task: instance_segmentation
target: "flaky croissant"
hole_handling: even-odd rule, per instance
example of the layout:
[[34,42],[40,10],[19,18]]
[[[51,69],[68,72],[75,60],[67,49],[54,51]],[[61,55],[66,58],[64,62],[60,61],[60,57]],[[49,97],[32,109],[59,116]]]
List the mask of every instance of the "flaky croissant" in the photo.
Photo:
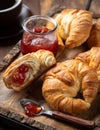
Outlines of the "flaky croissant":
[[3,80],[7,87],[11,89],[13,89],[17,91],[19,91],[25,88],[31,84],[34,80],[40,76],[47,70],[51,67],[56,64],[56,60],[52,52],[45,50],[39,50],[39,51],[31,53],[29,53],[25,55],[22,56],[13,62],[5,71],[2,75]]
[[58,33],[60,36],[65,42],[65,46],[68,48],[73,48],[79,46],[85,42],[88,38],[89,37],[92,26],[92,13],[88,11],[84,10],[72,9],[66,9],[64,10],[55,17],[55,19],[58,23]]
[[[56,66],[52,68],[46,73],[44,81],[42,88],[42,93],[46,101],[53,109],[61,111],[66,113],[75,114],[80,114],[86,111],[90,108],[91,104],[95,98],[97,94],[98,90],[98,79],[95,70],[91,69],[88,65],[83,62],[79,60],[74,59],[72,60],[67,60],[63,62],[59,62]],[[78,93],[82,94],[82,99],[78,98]]]
[[[78,59],[87,63],[89,66],[97,71],[97,74],[99,82],[100,82],[100,47],[92,47],[90,50],[79,54],[77,54],[79,55],[75,58]],[[99,92],[100,90],[100,84],[99,86]]]
[[[65,46],[62,39],[59,34],[57,30],[55,34],[56,35],[58,42],[58,48],[57,52],[56,57],[57,58],[61,55],[65,48]],[[51,30],[55,29],[54,28],[54,27],[51,22],[47,22],[46,27]]]
[[89,37],[87,41],[89,48],[94,47],[92,46],[100,47],[100,18],[99,18],[96,20],[95,21],[93,24],[93,26]]

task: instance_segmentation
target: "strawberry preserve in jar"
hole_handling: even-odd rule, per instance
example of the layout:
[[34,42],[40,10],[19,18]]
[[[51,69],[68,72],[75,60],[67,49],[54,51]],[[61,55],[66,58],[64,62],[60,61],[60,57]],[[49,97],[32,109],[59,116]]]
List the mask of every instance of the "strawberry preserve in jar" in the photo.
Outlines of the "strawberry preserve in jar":
[[26,54],[29,53],[34,52],[40,49],[45,49],[51,51],[56,55],[58,47],[58,43],[57,38],[55,33],[57,28],[57,24],[55,20],[53,18],[46,16],[35,15],[33,16],[32,16],[24,20],[23,25],[24,32],[22,37],[21,44],[21,50],[22,54]]

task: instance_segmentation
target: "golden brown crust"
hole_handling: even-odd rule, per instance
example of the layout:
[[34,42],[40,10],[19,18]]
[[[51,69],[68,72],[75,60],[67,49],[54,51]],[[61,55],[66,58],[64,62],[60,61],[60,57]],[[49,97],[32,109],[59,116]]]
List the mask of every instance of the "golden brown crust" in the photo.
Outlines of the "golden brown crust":
[[58,28],[58,32],[60,36],[64,41],[65,39],[65,44],[67,48],[73,48],[77,46],[79,46],[85,42],[88,38],[89,37],[92,26],[92,13],[88,11],[84,10],[72,9],[67,9],[63,10],[60,14],[57,15],[55,19],[58,23],[59,27]]
[[[85,111],[88,110],[92,102],[95,98],[97,94],[98,90],[98,80],[96,71],[92,69],[85,63],[79,60],[74,59],[72,60],[68,60],[63,62],[57,63],[57,65],[53,68],[49,70],[46,74],[42,89],[42,92],[45,99],[50,106],[54,109],[67,113],[76,114],[80,114]],[[80,93],[83,95],[84,100],[82,99],[76,98],[79,92]]]
[[64,42],[63,41],[59,35],[58,31],[56,34],[58,41],[58,48],[56,56],[56,58],[59,58],[63,52],[65,48]]
[[[4,82],[8,88],[13,89],[17,91],[20,91],[25,88],[29,86],[29,84],[30,84],[37,78],[42,75],[45,71],[51,67],[56,64],[56,60],[52,52],[45,50],[39,50],[39,51],[31,53],[29,53],[25,55],[22,56],[13,62],[5,71],[2,76]],[[21,66],[24,65],[28,67],[28,71],[24,74],[26,75],[24,75],[22,70],[22,72],[19,72],[19,67]],[[13,78],[14,75],[14,79],[16,80],[15,78],[17,78],[18,80],[17,82],[15,82],[12,80]],[[24,78],[25,78],[23,82],[19,83],[21,82],[19,80],[23,80],[21,79]],[[19,78],[20,75],[22,75],[20,78],[20,79]],[[26,77],[22,77],[24,76],[25,76]]]
[[89,48],[94,47],[92,46],[100,47],[100,18],[96,19],[98,20],[94,20],[97,22],[93,23],[93,26],[89,37],[87,41]]
[[[58,40],[58,48],[56,56],[57,59],[62,53],[65,48],[64,42],[63,41],[59,35],[59,32],[57,30],[55,34]],[[52,24],[53,23],[48,22],[46,26],[47,28],[52,30],[54,27]],[[56,17],[55,15],[54,18]],[[58,14],[57,13],[57,15],[58,15]]]
[[87,64],[88,62],[88,65],[94,69],[99,70],[100,70],[100,47],[92,47],[91,49],[85,52],[79,53],[77,57],[75,58],[78,59],[79,59],[86,62]]
[[[82,61],[86,62],[89,66],[97,71],[98,79],[100,83],[100,47],[92,47],[90,50],[79,54],[76,58],[76,59],[80,59]],[[99,92],[100,90],[100,84],[99,86]]]

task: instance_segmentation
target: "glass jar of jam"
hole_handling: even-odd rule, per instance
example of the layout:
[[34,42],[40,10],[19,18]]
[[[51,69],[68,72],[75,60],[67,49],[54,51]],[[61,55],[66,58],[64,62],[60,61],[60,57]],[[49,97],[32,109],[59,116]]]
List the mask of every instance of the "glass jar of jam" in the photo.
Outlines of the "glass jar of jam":
[[21,50],[22,54],[26,54],[29,53],[34,52],[40,49],[45,49],[51,51],[56,55],[58,47],[58,43],[57,38],[55,34],[56,28],[57,30],[57,25],[56,21],[52,18],[47,16],[33,15],[35,16],[32,16],[24,20],[23,25],[24,32],[22,37],[21,44]]

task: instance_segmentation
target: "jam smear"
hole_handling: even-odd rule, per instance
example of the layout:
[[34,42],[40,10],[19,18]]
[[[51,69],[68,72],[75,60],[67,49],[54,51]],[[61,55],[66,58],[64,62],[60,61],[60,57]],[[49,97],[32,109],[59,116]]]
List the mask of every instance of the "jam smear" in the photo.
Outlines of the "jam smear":
[[26,76],[25,75],[26,72],[28,72],[29,68],[27,65],[23,64],[19,66],[17,71],[16,71],[12,77],[12,81],[15,83],[23,84],[24,81]]
[[25,113],[28,117],[32,117],[36,114],[40,113],[41,111],[41,107],[33,104],[32,103],[28,103],[24,105]]
[[[54,53],[54,56],[57,52],[58,48],[58,41],[56,37],[53,33],[47,33],[51,31],[45,27],[35,27],[34,29],[33,27],[33,35],[32,33],[24,32],[23,37],[21,41],[21,50],[23,54],[25,54],[37,51],[37,50],[42,49],[48,50]],[[35,32],[36,35],[34,35]]]

